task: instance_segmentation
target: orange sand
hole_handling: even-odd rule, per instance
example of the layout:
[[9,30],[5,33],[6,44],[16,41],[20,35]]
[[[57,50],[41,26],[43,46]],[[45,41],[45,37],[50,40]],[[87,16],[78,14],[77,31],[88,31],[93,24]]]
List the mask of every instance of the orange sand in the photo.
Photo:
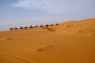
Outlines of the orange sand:
[[16,30],[10,31],[0,32],[0,63],[95,63],[95,19],[86,19],[88,20],[84,20],[75,22],[74,21],[70,22],[65,22],[63,26],[62,22],[60,25],[53,26],[51,27],[50,25],[49,29],[45,28],[37,28],[22,30]]

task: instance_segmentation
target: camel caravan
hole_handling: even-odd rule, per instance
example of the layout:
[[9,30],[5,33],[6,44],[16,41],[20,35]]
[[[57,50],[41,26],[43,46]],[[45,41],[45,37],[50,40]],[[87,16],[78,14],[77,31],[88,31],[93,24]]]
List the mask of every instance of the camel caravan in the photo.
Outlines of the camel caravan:
[[49,26],[49,24],[37,26],[36,24],[36,26],[32,26],[32,25],[29,27],[25,26],[25,27],[20,26],[19,28],[15,27],[14,28],[10,27],[10,30],[20,30],[29,29],[41,27],[42,28],[43,27],[47,27],[48,28],[50,26],[56,26],[60,24],[57,23],[55,24],[50,24]]

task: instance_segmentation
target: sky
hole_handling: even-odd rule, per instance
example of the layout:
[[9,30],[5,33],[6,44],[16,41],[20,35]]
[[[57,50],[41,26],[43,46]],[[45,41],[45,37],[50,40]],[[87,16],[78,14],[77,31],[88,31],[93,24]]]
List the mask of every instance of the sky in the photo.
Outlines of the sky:
[[79,20],[91,18],[95,18],[95,0],[0,0],[0,31],[4,30],[8,30],[11,27],[16,27],[25,26],[36,25],[45,24],[58,23],[70,20]]

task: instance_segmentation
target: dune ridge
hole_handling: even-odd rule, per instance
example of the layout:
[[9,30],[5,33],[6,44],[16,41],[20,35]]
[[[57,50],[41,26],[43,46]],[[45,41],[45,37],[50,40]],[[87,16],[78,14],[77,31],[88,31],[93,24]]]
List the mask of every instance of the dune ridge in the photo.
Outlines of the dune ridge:
[[77,21],[73,21],[61,23],[58,23],[58,25],[54,24],[51,27],[51,23],[49,26],[49,24],[44,26],[39,26],[31,28],[20,29],[10,30],[2,32],[0,32],[0,63],[95,63],[95,19],[93,18],[94,19],[89,19]]

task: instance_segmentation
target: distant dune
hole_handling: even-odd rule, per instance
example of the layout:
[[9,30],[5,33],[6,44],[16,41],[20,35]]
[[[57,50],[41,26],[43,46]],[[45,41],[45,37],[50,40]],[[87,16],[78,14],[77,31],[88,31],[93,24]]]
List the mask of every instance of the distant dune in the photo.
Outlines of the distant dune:
[[21,30],[12,30],[1,32],[0,33],[0,63],[95,63],[95,19],[93,18],[94,19],[89,19],[77,21],[70,21],[58,24],[49,25],[45,26],[41,26],[33,28],[29,28]]

